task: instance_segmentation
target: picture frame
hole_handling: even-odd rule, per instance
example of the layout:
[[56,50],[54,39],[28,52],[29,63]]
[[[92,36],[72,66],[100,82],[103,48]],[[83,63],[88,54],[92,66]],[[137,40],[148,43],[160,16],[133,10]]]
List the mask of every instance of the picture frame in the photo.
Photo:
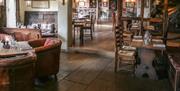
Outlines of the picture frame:
[[149,8],[150,4],[150,0],[145,0],[144,2],[145,8]]
[[84,7],[85,6],[85,2],[83,1],[79,1],[79,6]]
[[31,5],[32,8],[35,8],[46,9],[50,8],[50,1],[48,0],[35,0],[37,1],[33,0],[32,0]]
[[107,2],[103,2],[103,7],[108,7],[108,3]]

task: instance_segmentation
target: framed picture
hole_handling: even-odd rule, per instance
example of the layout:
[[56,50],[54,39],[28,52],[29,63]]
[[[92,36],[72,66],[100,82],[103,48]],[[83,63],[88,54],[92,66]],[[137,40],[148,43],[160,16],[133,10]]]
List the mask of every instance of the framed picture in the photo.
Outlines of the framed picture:
[[144,3],[145,7],[148,8],[149,8],[150,4],[150,0],[145,0]]
[[108,5],[108,3],[107,2],[103,2],[103,7],[107,7]]
[[32,5],[31,3],[32,7],[31,5],[32,8],[37,8],[48,9],[50,7],[50,3],[49,0],[43,0],[45,1],[41,0],[35,0],[37,1],[33,0],[32,1]]
[[79,1],[79,6],[84,7],[85,6],[85,2],[83,1]]

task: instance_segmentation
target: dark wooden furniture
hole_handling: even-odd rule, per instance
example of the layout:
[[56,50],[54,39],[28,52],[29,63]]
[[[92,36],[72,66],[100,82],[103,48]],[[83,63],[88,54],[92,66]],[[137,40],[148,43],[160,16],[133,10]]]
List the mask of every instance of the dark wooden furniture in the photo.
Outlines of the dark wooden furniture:
[[60,56],[61,44],[62,44],[60,39],[54,38],[43,38],[41,39],[29,41],[29,43],[33,48],[34,49],[37,56],[36,69],[36,77],[45,77],[53,75],[56,77],[56,75],[59,71],[60,60]]
[[75,36],[77,31],[77,33],[80,32],[80,38],[79,36],[80,42],[80,44],[83,45],[84,43],[83,34],[84,34],[82,30],[82,28],[85,24],[85,20],[83,19],[78,20],[80,19],[74,19],[73,24],[73,29],[74,33],[73,31],[74,39],[73,41],[75,45],[75,40],[76,36]]
[[33,91],[34,89],[34,84],[35,68],[36,56],[33,52],[29,52],[26,54],[12,57],[4,58],[0,58],[0,86],[1,86],[0,90],[3,91]]
[[[85,25],[80,29],[84,32],[88,30],[89,30],[89,34],[88,34],[90,37],[92,41],[93,37],[93,20],[91,16],[91,19],[87,21],[85,21]],[[84,34],[83,33],[83,35],[84,35]],[[86,33],[86,35],[87,35],[87,34]]]
[[173,91],[179,91],[180,89],[180,60],[179,62],[180,58],[180,52],[179,54],[180,48],[178,47],[167,47],[167,52],[169,60],[168,63],[168,75],[170,83],[173,89]]
[[73,31],[74,37],[74,45],[75,43],[75,37],[76,33],[75,35],[76,31],[80,33],[79,35],[81,36],[79,36],[80,40],[80,45],[84,45],[84,37],[88,36],[89,38],[89,35],[92,41],[93,37],[94,26],[94,22],[93,18],[95,17],[91,16],[91,19],[86,18],[80,19],[74,19],[73,24],[74,30],[73,28],[74,33]]

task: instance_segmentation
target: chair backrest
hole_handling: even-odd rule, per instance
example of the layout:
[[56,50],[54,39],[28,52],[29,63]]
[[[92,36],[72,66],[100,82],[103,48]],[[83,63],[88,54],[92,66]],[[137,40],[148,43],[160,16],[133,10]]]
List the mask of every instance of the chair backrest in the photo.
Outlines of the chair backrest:
[[115,27],[115,32],[114,30],[115,36],[115,45],[116,51],[122,48],[123,44],[123,34],[122,27]]

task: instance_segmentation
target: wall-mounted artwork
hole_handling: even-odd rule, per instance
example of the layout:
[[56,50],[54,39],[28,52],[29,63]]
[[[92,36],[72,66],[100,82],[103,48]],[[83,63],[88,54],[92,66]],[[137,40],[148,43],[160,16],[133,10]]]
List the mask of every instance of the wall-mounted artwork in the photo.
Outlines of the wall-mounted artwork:
[[149,8],[150,4],[150,0],[145,0],[144,3],[145,7],[148,8]]
[[103,2],[103,7],[107,7],[108,6],[108,2]]
[[33,0],[31,6],[32,4],[32,8],[39,8],[48,9],[50,7],[50,3],[49,0],[35,0],[37,1]]
[[85,6],[85,2],[83,1],[79,1],[79,5],[80,7],[84,7]]
[[90,1],[90,8],[96,8],[97,4],[95,3],[98,1],[94,0],[90,0],[89,3]]

